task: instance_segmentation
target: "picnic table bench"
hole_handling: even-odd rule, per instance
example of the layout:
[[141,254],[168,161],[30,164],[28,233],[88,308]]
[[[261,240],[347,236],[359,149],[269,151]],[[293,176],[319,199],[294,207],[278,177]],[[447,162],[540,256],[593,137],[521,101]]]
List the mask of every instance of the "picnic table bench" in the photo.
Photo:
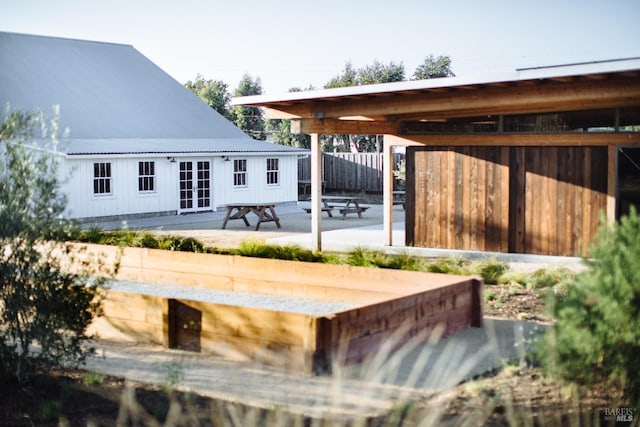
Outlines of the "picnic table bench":
[[[332,212],[335,207],[336,206],[322,206],[321,209],[322,212],[326,212],[328,215],[328,217],[333,217]],[[312,208],[310,207],[303,207],[302,209],[306,211],[306,212],[310,214],[312,210]]]
[[280,222],[275,210],[275,203],[240,203],[236,204],[231,204],[227,205],[227,212],[221,229],[225,229],[229,220],[243,220],[246,226],[251,226],[246,216],[252,212],[258,217],[258,221],[255,230],[258,231],[262,223],[269,222],[276,222],[277,228],[281,228]]
[[[352,196],[326,196],[322,196],[323,209],[335,208],[339,210],[340,214],[342,215],[342,219],[346,218],[347,214],[353,213],[357,214],[359,218],[362,218],[362,213],[366,211],[370,206],[361,206],[359,203],[361,198]],[[341,206],[334,205],[334,203],[345,203]]]
[[402,206],[404,210],[406,206],[405,195],[405,191],[397,190],[398,191],[393,191],[393,205],[402,205]]

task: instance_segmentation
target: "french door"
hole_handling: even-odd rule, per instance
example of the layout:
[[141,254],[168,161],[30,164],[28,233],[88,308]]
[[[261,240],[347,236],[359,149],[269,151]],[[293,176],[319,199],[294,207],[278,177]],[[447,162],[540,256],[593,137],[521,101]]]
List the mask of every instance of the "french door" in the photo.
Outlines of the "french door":
[[180,213],[206,211],[211,210],[211,162],[206,160],[200,160],[196,161],[179,161],[179,180],[180,202]]

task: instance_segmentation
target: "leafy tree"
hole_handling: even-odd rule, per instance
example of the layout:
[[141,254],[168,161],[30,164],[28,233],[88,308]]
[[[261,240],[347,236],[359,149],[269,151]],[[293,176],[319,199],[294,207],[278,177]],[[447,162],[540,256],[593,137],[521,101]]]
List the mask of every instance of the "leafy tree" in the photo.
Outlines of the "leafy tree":
[[295,134],[291,133],[291,120],[287,119],[270,119],[266,121],[266,127],[267,131],[271,136],[274,143],[287,146],[310,149],[310,136],[303,134]]
[[[266,126],[267,132],[271,135],[273,142],[282,145],[310,149],[310,136],[303,134],[295,134],[291,133],[291,120],[287,119],[268,119],[266,122]],[[289,88],[289,92],[299,92],[303,90],[297,87]],[[310,91],[316,89],[311,85],[304,89],[306,91]]]
[[[367,65],[356,70],[349,61],[347,62],[341,74],[330,80],[325,86],[325,88],[331,88],[373,84],[394,82],[404,80],[404,65],[391,62],[386,65],[376,59],[371,65]],[[380,138],[375,135],[328,135],[323,137],[323,146],[326,151],[345,152],[375,152],[379,151],[381,147]]]
[[332,88],[345,87],[356,86],[359,84],[358,79],[358,74],[351,63],[352,62],[346,62],[342,73],[335,77],[330,80],[324,87],[327,88]]
[[205,79],[199,73],[194,81],[189,80],[183,85],[216,111],[229,120],[233,118],[230,105],[230,95],[228,91],[228,85],[220,80]]
[[368,65],[358,70],[358,83],[363,85],[403,81],[405,72],[403,63],[397,64],[391,62],[387,65],[384,64],[377,60],[376,60],[370,65]]
[[[256,139],[263,140],[266,138],[265,129],[265,123],[262,112],[259,107],[236,106],[233,112],[233,121],[239,128],[251,136]],[[258,95],[262,94],[262,85],[259,77],[254,80],[249,74],[245,74],[242,78],[234,94],[236,96],[243,96]]]
[[424,62],[417,67],[412,77],[412,80],[417,80],[446,77],[454,77],[455,75],[451,69],[451,60],[449,56],[440,56],[436,57],[432,54],[425,58]]
[[585,260],[589,270],[577,276],[574,282],[568,285],[553,304],[553,314],[557,321],[541,341],[535,354],[545,365],[548,370],[569,381],[588,386],[606,381],[611,387],[621,390],[632,405],[640,404],[640,271],[640,217],[633,206],[629,215],[622,217],[618,223],[601,228],[596,243],[591,249],[592,259]]
[[403,63],[397,64],[390,62],[387,66],[376,59],[371,65],[367,65],[356,70],[350,62],[346,63],[341,74],[331,79],[324,87],[329,88],[345,87],[392,82],[403,81],[405,72]]
[[[82,362],[93,350],[82,345],[92,337],[87,335],[87,327],[100,311],[99,292],[105,279],[93,279],[93,271],[74,262],[73,253],[65,242],[71,238],[75,230],[73,225],[61,219],[66,206],[65,197],[58,192],[59,188],[57,144],[57,119],[47,125],[42,114],[8,112],[0,128],[0,253],[0,374],[9,375],[21,380],[31,372],[38,363]],[[74,274],[62,266],[63,260],[80,267]],[[44,129],[42,138],[34,139],[34,129]],[[40,347],[40,353],[34,354],[35,346]]]

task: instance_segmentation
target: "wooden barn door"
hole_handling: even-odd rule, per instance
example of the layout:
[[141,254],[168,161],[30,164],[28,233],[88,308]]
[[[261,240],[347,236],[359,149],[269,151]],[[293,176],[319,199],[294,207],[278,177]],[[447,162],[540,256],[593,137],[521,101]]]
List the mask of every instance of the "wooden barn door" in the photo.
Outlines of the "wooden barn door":
[[509,149],[505,147],[412,147],[407,150],[407,181],[406,244],[410,246],[508,252],[509,198]]
[[601,224],[600,214],[606,212],[607,194],[607,172],[608,152],[606,147],[514,147],[512,160],[513,194],[518,196],[514,209],[511,237],[512,252],[569,256],[586,255],[588,247]]
[[585,254],[600,224],[600,212],[607,210],[607,147],[412,147],[407,150],[406,231],[406,246],[570,256]]

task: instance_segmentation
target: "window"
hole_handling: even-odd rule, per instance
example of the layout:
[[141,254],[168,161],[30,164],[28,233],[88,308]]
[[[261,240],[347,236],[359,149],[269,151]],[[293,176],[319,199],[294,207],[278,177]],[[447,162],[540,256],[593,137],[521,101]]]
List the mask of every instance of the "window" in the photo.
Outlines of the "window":
[[247,159],[239,159],[234,161],[234,187],[247,187]]
[[155,192],[155,162],[151,161],[142,161],[138,163],[139,174],[138,181],[138,192]]
[[267,168],[267,185],[279,185],[279,159],[275,158],[266,158]]
[[97,195],[108,195],[112,194],[112,179],[111,162],[98,162],[94,164],[93,192]]

